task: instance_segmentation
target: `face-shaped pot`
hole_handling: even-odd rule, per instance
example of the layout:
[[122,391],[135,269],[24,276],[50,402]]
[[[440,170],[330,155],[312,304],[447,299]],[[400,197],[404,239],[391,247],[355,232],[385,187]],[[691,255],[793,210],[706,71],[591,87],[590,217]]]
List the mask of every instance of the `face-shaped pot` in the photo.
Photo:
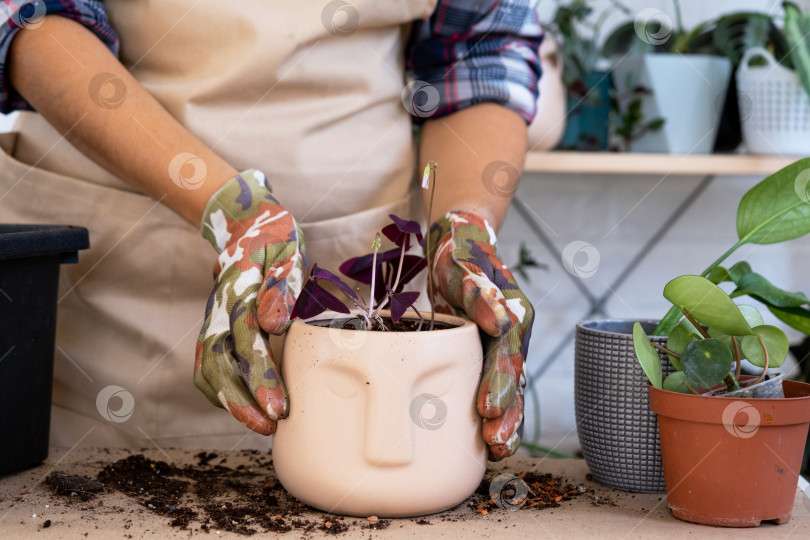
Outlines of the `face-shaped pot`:
[[279,422],[273,445],[274,466],[280,482],[296,498],[326,512],[359,516],[404,517],[438,512],[459,504],[475,490],[485,473],[487,451],[480,433],[481,421],[474,406],[482,369],[482,349],[476,325],[464,319],[437,314],[437,320],[459,326],[450,329],[418,332],[375,332],[316,326],[296,320],[291,325],[284,344],[282,374],[290,396],[290,417]]

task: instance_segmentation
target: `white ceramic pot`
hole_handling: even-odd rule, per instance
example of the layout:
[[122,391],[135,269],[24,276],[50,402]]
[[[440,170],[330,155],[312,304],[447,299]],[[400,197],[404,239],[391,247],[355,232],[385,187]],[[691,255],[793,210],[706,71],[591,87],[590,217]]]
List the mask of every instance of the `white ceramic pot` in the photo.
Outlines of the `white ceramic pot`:
[[642,108],[645,123],[656,118],[665,118],[665,122],[661,130],[646,133],[631,144],[630,149],[634,152],[651,152],[681,154],[708,154],[712,151],[731,73],[730,61],[724,57],[708,55],[646,54],[627,56],[617,61],[613,69],[614,81],[622,110],[626,110],[628,102],[632,99],[628,92],[639,85],[653,91],[642,99]]
[[279,422],[273,445],[273,460],[278,479],[288,492],[301,501],[326,512],[358,516],[401,517],[432,514],[456,506],[473,493],[484,476],[488,454],[481,435],[481,420],[474,405],[482,370],[482,348],[476,325],[465,319],[437,314],[437,320],[459,326],[450,329],[416,332],[375,332],[318,326],[295,319],[288,330],[284,345],[282,373],[290,398],[290,417]]

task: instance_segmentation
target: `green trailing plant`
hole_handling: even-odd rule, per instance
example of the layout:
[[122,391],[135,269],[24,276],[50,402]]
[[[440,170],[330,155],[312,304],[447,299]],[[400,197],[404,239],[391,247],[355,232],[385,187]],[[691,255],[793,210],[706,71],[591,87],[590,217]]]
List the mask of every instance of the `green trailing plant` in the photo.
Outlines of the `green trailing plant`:
[[772,17],[765,13],[755,12],[737,12],[721,16],[714,21],[714,26],[711,33],[713,46],[716,52],[727,57],[735,67],[739,65],[744,54],[750,48],[759,47],[769,50],[777,61],[791,69],[790,59],[787,54],[789,48],[784,34],[774,23]]
[[[660,131],[664,125],[666,120],[660,117],[649,120],[645,118],[643,110],[643,98],[652,93],[650,89],[640,85],[632,86],[627,96],[620,96],[613,91],[611,103],[613,113],[612,118],[614,133],[620,144],[610,149],[616,151],[627,151],[632,143],[647,133]],[[622,108],[620,104],[626,98],[628,99],[626,108]]]
[[609,76],[598,66],[604,57],[601,46],[603,27],[609,16],[617,12],[630,16],[632,12],[617,0],[612,0],[598,13],[594,10],[593,3],[586,0],[556,0],[556,9],[552,17],[542,25],[548,35],[554,37],[558,45],[558,54],[563,64],[562,76],[568,99],[567,105],[568,130],[559,147],[563,149],[596,150],[605,147],[608,117],[611,101],[607,93],[610,82]]
[[810,96],[810,44],[807,39],[810,34],[810,13],[804,12],[793,2],[782,2],[785,13],[784,32],[788,47],[788,56],[806,93]]
[[[675,26],[670,26],[666,21],[659,19],[648,22],[645,30],[649,35],[661,36],[661,39],[647,40],[640,39],[637,33],[638,21],[634,20],[622,24],[612,31],[603,45],[603,53],[606,57],[630,54],[663,53],[696,54],[715,54],[712,37],[712,32],[715,21],[709,20],[701,23],[689,30],[684,29],[679,0],[673,0],[675,16]],[[650,41],[661,41],[654,44]]]
[[[738,288],[732,293],[735,297],[748,295],[763,303],[772,314],[786,324],[806,334],[810,334],[810,310],[803,307],[806,303],[796,305],[796,297],[782,291],[757,274],[743,282],[740,274],[723,270],[721,264],[740,247],[747,244],[764,245],[778,243],[798,238],[810,232],[810,196],[808,190],[810,175],[810,158],[803,158],[772,174],[753,187],[742,197],[737,210],[736,226],[738,238],[737,242],[699,274],[716,282],[733,281]],[[668,335],[677,324],[682,314],[677,306],[673,306],[654,330],[653,335]],[[776,290],[784,294],[771,294]]]
[[521,242],[519,247],[518,262],[510,266],[510,268],[513,272],[519,274],[526,282],[532,282],[528,273],[528,268],[535,268],[544,270],[548,270],[548,265],[538,262],[534,257],[524,242]]
[[[810,335],[810,301],[804,293],[787,291],[776,286],[752,269],[746,261],[740,261],[728,268],[720,266],[737,248],[747,244],[773,244],[798,238],[810,232],[810,198],[807,191],[810,174],[810,158],[804,158],[774,173],[753,187],[742,198],[737,209],[737,227],[738,241],[699,275],[681,276],[669,282],[664,289],[664,297],[674,305],[654,331],[653,335],[668,335],[667,346],[663,348],[676,372],[662,382],[660,361],[654,349],[659,346],[650,342],[639,324],[634,325],[633,337],[636,354],[643,369],[654,386],[679,392],[697,392],[699,388],[708,388],[723,382],[729,390],[738,389],[742,359],[763,369],[757,381],[763,379],[766,369],[781,366],[789,351],[788,338],[781,329],[764,323],[760,312],[752,306],[735,304],[735,299],[746,297],[762,304],[776,317],[789,326]],[[719,287],[720,282],[733,284],[733,292],[727,293]]]
[[617,10],[629,15],[630,11],[627,7],[615,0],[591,22],[594,11],[590,1],[586,0],[556,0],[557,8],[551,19],[543,25],[545,31],[554,36],[559,46],[559,53],[564,62],[563,79],[566,87],[571,94],[581,97],[585,95],[585,80],[588,75],[596,70],[596,65],[603,55],[600,43],[603,26],[608,17]]

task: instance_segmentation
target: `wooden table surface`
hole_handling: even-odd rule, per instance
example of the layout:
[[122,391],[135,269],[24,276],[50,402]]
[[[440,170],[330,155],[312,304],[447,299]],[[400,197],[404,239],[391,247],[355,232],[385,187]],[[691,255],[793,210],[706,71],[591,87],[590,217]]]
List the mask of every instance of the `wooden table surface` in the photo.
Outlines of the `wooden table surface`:
[[[327,536],[326,521],[338,523],[347,529],[336,536],[347,538],[521,538],[620,538],[727,537],[733,533],[735,537],[810,538],[810,501],[798,490],[791,521],[780,526],[764,523],[758,528],[733,530],[702,526],[681,521],[671,515],[663,495],[628,493],[607,488],[590,480],[584,460],[535,459],[516,457],[490,466],[489,476],[529,472],[550,473],[575,486],[581,486],[585,492],[552,508],[508,510],[496,507],[484,515],[466,504],[425,518],[391,519],[384,530],[374,529],[368,520],[361,518],[336,518],[302,506],[295,517],[283,516],[285,523],[311,522],[313,527],[300,526],[282,534],[254,526],[258,537],[306,538]],[[94,477],[107,465],[138,452],[130,450],[96,449],[52,449],[49,459],[42,466],[0,479],[0,539],[37,538],[186,538],[205,534],[204,519],[192,520],[185,529],[170,526],[171,518],[160,515],[137,500],[107,487],[102,493],[86,501],[76,497],[54,494],[51,488],[41,483],[53,470]],[[266,486],[274,482],[270,455],[240,451],[219,454],[205,466],[221,465],[246,474],[245,480],[224,484],[234,489],[252,482]],[[200,464],[197,452],[182,450],[144,451],[146,458],[173,463],[179,466]],[[206,538],[237,538],[237,534],[220,531],[209,522]]]

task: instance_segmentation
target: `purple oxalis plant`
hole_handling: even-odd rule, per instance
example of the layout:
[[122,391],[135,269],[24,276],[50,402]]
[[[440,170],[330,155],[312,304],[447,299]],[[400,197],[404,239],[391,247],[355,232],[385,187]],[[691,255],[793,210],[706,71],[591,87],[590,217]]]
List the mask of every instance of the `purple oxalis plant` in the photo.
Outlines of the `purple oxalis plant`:
[[[385,329],[380,313],[382,309],[390,309],[392,322],[397,323],[420,295],[414,291],[403,291],[404,286],[418,275],[427,265],[426,258],[406,253],[414,241],[422,246],[423,238],[420,223],[403,219],[391,214],[392,223],[383,228],[382,233],[397,246],[380,254],[381,240],[378,232],[372,247],[372,253],[350,259],[340,265],[341,274],[371,287],[367,302],[339,277],[315,264],[294,306],[291,317],[310,318],[329,310],[341,313],[351,313],[346,301],[355,306],[370,330],[375,320]],[[340,299],[319,284],[322,279],[334,284],[347,300]],[[421,319],[421,314],[414,309]]]

